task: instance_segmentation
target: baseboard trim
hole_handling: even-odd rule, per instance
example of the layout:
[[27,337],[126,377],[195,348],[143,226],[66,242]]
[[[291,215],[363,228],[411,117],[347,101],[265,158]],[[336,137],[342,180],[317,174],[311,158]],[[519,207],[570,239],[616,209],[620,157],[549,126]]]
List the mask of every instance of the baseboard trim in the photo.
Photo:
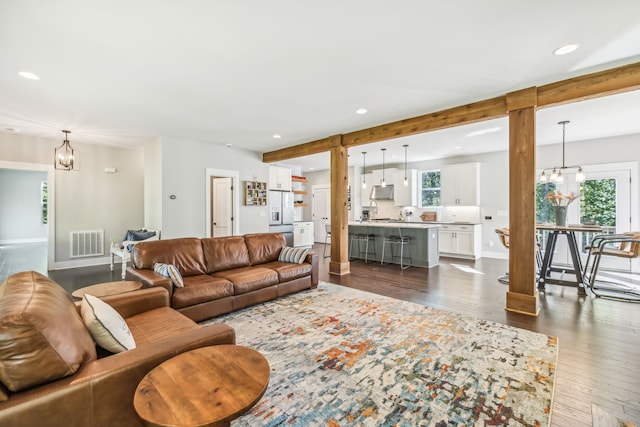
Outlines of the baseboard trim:
[[47,238],[31,238],[29,239],[18,239],[0,240],[0,244],[8,245],[9,244],[15,244],[36,243],[45,243],[47,242]]
[[[69,261],[56,262],[52,265],[49,266],[49,270],[58,270],[74,268],[83,267],[103,265],[110,263],[110,259],[107,255],[107,257],[94,258],[77,260]],[[120,265],[120,262],[116,263]]]

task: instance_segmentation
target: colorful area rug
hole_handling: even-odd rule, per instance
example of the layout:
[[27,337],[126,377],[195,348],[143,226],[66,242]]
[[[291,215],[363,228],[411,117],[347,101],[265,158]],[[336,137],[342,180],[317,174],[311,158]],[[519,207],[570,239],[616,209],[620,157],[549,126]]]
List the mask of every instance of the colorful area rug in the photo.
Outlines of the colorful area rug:
[[474,425],[547,426],[550,419],[558,347],[557,338],[322,282],[317,290],[301,292],[213,319],[211,323],[226,322],[236,329],[238,344],[257,349],[268,359],[272,370],[269,386],[263,398],[251,411],[232,423],[233,426],[432,426],[469,426]]

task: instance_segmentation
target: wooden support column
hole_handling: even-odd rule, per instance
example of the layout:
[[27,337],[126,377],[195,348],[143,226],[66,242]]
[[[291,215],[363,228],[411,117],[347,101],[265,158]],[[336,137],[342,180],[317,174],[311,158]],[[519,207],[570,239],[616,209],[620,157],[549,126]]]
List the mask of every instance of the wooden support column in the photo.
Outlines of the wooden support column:
[[510,231],[509,264],[509,290],[506,295],[506,310],[536,316],[539,311],[536,285],[535,244],[535,171],[536,164],[535,121],[537,98],[537,88],[531,88],[507,94],[507,107],[509,114],[509,227]]
[[348,260],[348,210],[347,199],[348,177],[348,149],[342,145],[342,136],[335,136],[331,144],[331,182],[331,259],[329,265],[329,274],[343,275],[350,273],[350,264]]

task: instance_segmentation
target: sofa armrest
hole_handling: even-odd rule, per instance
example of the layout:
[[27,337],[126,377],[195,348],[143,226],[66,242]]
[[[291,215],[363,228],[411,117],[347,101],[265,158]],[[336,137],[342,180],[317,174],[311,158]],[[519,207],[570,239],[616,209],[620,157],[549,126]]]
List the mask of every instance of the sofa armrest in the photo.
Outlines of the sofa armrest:
[[125,280],[139,281],[143,283],[144,288],[160,286],[166,289],[169,293],[169,299],[171,299],[173,291],[173,285],[171,279],[160,275],[149,269],[137,269],[131,266],[126,269]]
[[316,288],[318,284],[319,280],[319,255],[314,252],[310,251],[307,255],[304,262],[308,263],[312,265],[311,278],[311,287]]
[[157,308],[170,306],[169,295],[168,291],[164,287],[159,286],[113,295],[101,297],[102,300],[111,306],[125,319],[134,315],[148,311]]
[[72,427],[125,425],[130,426],[143,426],[133,408],[133,398],[137,385],[148,372],[166,360],[177,355],[200,347],[223,344],[235,344],[235,331],[227,324],[216,324],[195,329],[184,334],[142,346],[138,348],[86,363],[76,374],[58,381],[13,394],[8,401],[0,402],[0,425],[10,427],[15,426],[36,425],[44,427],[53,427],[63,425]]

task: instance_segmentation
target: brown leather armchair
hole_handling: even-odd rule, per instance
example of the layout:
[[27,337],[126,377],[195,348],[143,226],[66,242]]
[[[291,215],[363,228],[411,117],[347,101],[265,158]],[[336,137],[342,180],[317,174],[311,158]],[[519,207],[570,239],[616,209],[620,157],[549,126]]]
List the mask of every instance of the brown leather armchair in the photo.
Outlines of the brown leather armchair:
[[137,348],[116,354],[96,351],[91,337],[85,328],[79,313],[79,303],[74,304],[64,289],[46,277],[34,272],[12,274],[0,287],[0,401],[0,426],[11,426],[134,426],[141,425],[133,407],[133,398],[136,386],[146,373],[164,361],[178,354],[204,346],[235,343],[235,332],[229,325],[219,324],[203,327],[169,307],[168,291],[161,287],[140,290],[102,298],[125,318],[136,342]]

